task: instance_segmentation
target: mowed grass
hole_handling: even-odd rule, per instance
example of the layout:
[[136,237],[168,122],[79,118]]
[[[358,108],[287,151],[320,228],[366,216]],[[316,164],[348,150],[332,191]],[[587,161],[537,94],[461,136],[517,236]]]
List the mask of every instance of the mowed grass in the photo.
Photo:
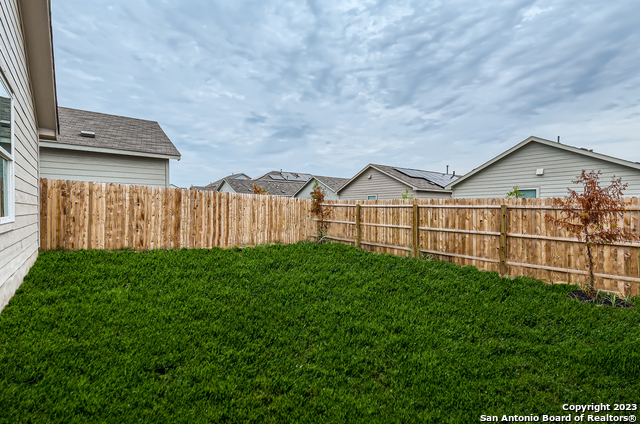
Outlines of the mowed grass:
[[640,390],[640,315],[637,309],[617,309],[580,304],[564,297],[576,287],[546,284],[525,278],[503,279],[497,275],[447,263],[375,254],[338,244],[323,245],[305,244],[234,249],[127,252],[86,251],[42,253],[14,298],[0,315],[0,422],[168,422],[414,422],[457,423],[478,422],[481,414],[500,415],[563,414],[562,404],[638,403]]

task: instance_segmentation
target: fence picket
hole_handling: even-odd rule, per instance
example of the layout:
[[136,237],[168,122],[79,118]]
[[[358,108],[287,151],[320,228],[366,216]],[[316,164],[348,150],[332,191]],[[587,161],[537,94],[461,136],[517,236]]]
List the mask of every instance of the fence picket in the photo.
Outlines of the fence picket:
[[[279,242],[292,244],[315,236],[316,222],[310,214],[311,200],[272,196],[246,195],[190,190],[41,179],[41,249],[115,249],[129,247],[141,250],[158,249],[229,247]],[[417,199],[409,200],[326,201],[331,212],[328,233],[330,239],[361,246],[365,250],[404,255],[418,248],[431,253],[440,259],[491,271],[504,271],[504,262],[509,276],[530,275],[548,282],[583,282],[587,279],[584,247],[565,230],[546,221],[547,214],[560,215],[550,199]],[[623,243],[594,248],[597,287],[633,295],[640,294],[640,243]],[[625,198],[627,210],[619,225],[636,233],[640,231],[640,198]],[[506,223],[507,235],[500,243],[501,218]],[[504,219],[499,205],[507,205]],[[417,223],[415,219],[413,204],[418,206]]]

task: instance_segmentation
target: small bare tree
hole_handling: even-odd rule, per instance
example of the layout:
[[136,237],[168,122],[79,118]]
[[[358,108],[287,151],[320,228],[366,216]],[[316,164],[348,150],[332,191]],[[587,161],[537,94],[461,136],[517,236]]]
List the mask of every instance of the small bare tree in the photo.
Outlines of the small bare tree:
[[561,199],[554,199],[554,205],[561,207],[562,218],[557,218],[547,215],[547,220],[564,228],[576,236],[586,246],[589,274],[589,284],[585,291],[593,297],[595,293],[593,247],[620,241],[631,241],[640,239],[640,234],[631,232],[618,226],[618,222],[623,216],[626,210],[624,206],[623,193],[627,186],[621,182],[621,178],[612,178],[611,185],[607,187],[601,187],[599,182],[601,171],[592,171],[588,173],[584,170],[573,183],[584,185],[582,194],[568,188],[568,196]]
[[265,195],[269,195],[269,192],[265,189],[264,188],[253,183],[253,194]]
[[326,235],[328,224],[325,220],[330,215],[330,210],[324,204],[326,192],[324,188],[319,185],[316,180],[314,183],[313,189],[311,193],[312,201],[311,213],[317,217],[317,239],[320,244]]

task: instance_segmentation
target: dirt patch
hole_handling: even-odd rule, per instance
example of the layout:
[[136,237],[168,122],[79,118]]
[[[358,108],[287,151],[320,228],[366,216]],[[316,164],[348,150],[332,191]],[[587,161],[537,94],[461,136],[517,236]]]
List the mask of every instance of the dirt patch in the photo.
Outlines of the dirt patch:
[[627,301],[623,298],[618,297],[608,293],[599,293],[594,297],[592,297],[587,293],[581,290],[577,290],[570,292],[567,296],[567,298],[574,299],[579,301],[583,303],[590,303],[599,306],[612,306],[620,308],[633,308],[636,306],[631,303]]

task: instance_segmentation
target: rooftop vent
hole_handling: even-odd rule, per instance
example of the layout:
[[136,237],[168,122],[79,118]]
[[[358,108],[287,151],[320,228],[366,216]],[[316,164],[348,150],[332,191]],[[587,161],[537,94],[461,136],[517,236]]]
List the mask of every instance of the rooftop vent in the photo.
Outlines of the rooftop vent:
[[80,134],[81,136],[86,137],[95,138],[95,132],[93,131],[84,131],[84,130],[80,132]]

